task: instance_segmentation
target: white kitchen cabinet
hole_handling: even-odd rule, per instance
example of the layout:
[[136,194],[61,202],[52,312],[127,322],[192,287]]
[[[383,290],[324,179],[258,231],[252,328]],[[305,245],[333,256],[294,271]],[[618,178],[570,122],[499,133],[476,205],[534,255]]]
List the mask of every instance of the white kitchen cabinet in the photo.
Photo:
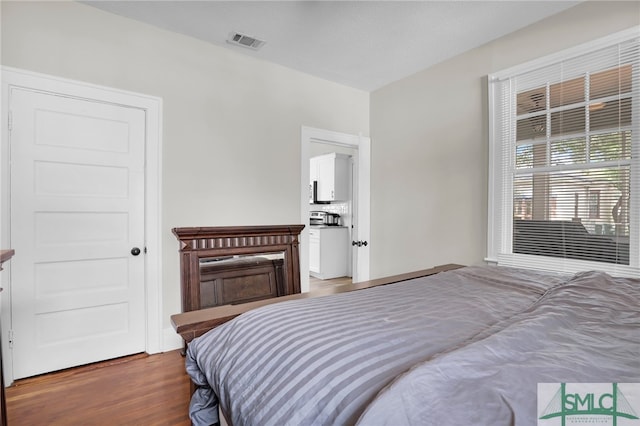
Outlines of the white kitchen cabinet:
[[314,196],[314,184],[318,179],[318,162],[313,156],[310,160],[310,172],[309,195],[309,201],[311,204],[315,201]]
[[345,201],[349,200],[350,156],[343,154],[333,153],[323,155],[310,158],[310,174],[311,186],[315,179],[317,182],[317,201]]
[[311,274],[320,274],[320,230],[311,228],[309,232],[309,268]]
[[348,231],[347,227],[327,226],[311,227],[309,231],[309,265],[310,275],[322,279],[328,279],[342,277],[346,276],[348,272],[348,251],[349,247],[348,238]]

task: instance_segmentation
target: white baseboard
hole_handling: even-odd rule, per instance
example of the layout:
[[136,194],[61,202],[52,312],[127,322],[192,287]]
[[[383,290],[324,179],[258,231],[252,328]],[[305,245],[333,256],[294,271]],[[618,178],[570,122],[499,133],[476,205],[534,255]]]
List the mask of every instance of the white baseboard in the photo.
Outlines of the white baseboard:
[[176,333],[176,332],[172,327],[164,328],[163,335],[163,350],[164,352],[183,348],[183,341],[180,335]]

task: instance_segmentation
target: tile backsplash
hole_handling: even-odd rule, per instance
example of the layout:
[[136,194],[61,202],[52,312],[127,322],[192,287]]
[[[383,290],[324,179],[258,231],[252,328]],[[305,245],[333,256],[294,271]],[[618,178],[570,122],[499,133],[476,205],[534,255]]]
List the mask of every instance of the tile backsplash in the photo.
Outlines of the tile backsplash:
[[321,204],[310,204],[310,211],[325,211],[331,213],[340,214],[341,226],[346,226],[350,228],[352,219],[351,202],[345,202],[341,203]]

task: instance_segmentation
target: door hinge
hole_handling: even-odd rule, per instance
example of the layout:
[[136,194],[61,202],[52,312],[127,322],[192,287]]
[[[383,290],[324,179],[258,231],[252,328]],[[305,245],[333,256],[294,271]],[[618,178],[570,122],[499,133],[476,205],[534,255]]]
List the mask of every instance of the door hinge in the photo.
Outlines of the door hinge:
[[13,115],[11,109],[8,113],[8,130],[11,131],[12,131],[13,119]]
[[13,348],[14,338],[14,334],[13,330],[9,330],[8,333],[8,338],[9,348]]

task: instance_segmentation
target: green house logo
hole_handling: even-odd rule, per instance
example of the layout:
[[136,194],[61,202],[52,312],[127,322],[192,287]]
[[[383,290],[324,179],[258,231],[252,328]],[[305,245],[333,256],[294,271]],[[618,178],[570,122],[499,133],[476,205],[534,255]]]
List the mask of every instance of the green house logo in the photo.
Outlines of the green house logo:
[[[574,384],[561,383],[557,384],[538,384],[538,398],[548,397],[550,387],[542,388],[541,385],[555,385],[551,390],[557,389],[539,414],[538,425],[557,424],[564,426],[568,423],[573,425],[578,424],[594,424],[620,426],[635,424],[640,425],[640,419],[636,411],[637,407],[637,398],[640,394],[640,384],[626,384],[633,394],[636,410],[632,405],[617,383]],[[543,422],[554,418],[556,422]]]

